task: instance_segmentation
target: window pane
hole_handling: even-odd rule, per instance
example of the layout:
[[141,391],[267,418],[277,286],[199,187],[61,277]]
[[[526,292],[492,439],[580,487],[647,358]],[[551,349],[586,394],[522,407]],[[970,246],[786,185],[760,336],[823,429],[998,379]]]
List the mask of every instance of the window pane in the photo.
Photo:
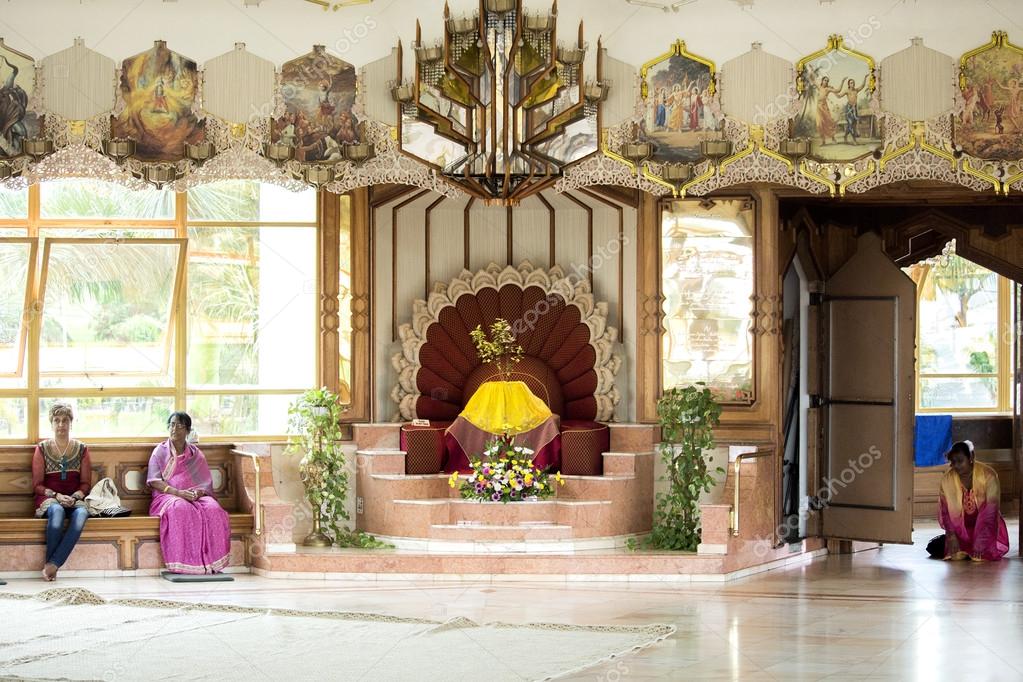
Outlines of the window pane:
[[188,220],[244,222],[316,222],[316,192],[312,188],[298,192],[292,192],[272,184],[262,184],[255,181],[233,180],[201,185],[188,191]]
[[995,377],[964,377],[960,378],[920,378],[920,407],[925,408],[983,408],[994,409],[998,406],[997,381]]
[[[174,398],[170,396],[139,396],[135,397],[82,397],[67,399],[74,407],[74,419],[72,427],[72,436],[77,438],[114,437],[127,437],[158,440],[167,436],[166,420],[174,408]],[[39,437],[48,437],[53,430],[47,420],[49,406],[55,398],[40,399]]]
[[27,411],[28,401],[24,398],[0,398],[0,439],[22,439],[27,438]]
[[0,238],[6,237],[23,238],[27,236],[27,228],[12,228],[2,227],[0,230]]
[[664,388],[704,382],[723,400],[733,402],[752,401],[752,361],[751,300],[754,293],[753,249],[754,245],[754,212],[748,200],[717,200],[713,206],[706,207],[698,201],[678,201],[662,215],[662,286],[667,333],[663,336]]
[[42,218],[107,218],[136,219],[173,219],[175,215],[175,195],[172,191],[151,189],[132,191],[116,184],[99,181],[75,180],[55,180],[40,184],[40,209]]
[[18,375],[14,382],[10,376],[0,378],[0,386],[7,387],[26,385],[23,370],[23,354],[25,347],[25,324],[27,320],[25,313],[26,296],[29,282],[30,261],[32,257],[32,244],[24,242],[0,242],[0,375]]
[[314,383],[316,322],[315,311],[316,231],[314,227],[304,228],[240,227],[206,228],[189,228],[188,314],[188,380],[191,387],[227,386],[269,388],[307,388]]
[[28,195],[28,189],[13,190],[0,186],[0,219],[14,219],[27,217]]
[[188,411],[193,420],[193,427],[198,431],[200,436],[236,435],[283,435],[287,433],[288,408],[298,395],[236,395],[222,394],[214,395],[188,395]]
[[351,208],[350,196],[340,196],[340,232],[339,259],[340,263],[339,302],[339,348],[340,398],[343,403],[351,403],[352,367],[352,275],[351,230],[350,212]]
[[922,375],[938,373],[996,373],[998,364],[997,352],[998,314],[998,283],[996,274],[953,254],[946,265],[928,266],[931,270],[922,278],[918,295],[920,349],[919,354],[919,370]]
[[84,238],[107,239],[163,239],[175,237],[175,230],[171,228],[147,228],[143,229],[125,228],[45,228],[39,230],[39,236],[47,238]]
[[171,308],[181,244],[136,242],[64,242],[50,241],[46,274],[40,353],[41,385],[45,387],[68,386],[102,387],[127,386],[167,386],[173,383]]

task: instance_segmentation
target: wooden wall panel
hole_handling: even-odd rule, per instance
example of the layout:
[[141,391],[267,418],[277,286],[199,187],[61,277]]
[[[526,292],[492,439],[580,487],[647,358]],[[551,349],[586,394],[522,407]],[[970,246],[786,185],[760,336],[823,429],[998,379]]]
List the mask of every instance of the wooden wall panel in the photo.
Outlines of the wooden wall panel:
[[528,259],[534,266],[547,267],[550,257],[550,232],[552,228],[552,213],[537,197],[529,197],[513,210],[513,265],[517,266]]
[[[373,316],[373,420],[390,420],[396,410],[388,396],[397,379],[390,357],[401,348],[396,337],[398,326],[411,320],[412,301],[421,298],[439,282],[446,282],[461,273],[467,258],[472,271],[494,262],[504,267],[508,261],[509,249],[515,266],[528,259],[537,267],[549,267],[552,260],[569,273],[588,279],[589,252],[592,248],[600,257],[593,272],[593,286],[599,300],[608,302],[609,324],[619,329],[635,328],[635,289],[625,284],[635,274],[635,209],[627,204],[590,193],[574,192],[574,200],[549,190],[541,197],[532,197],[510,210],[465,199],[440,199],[439,195],[414,190],[382,194],[372,208]],[[633,346],[622,346],[623,366],[618,387],[623,398],[616,417],[620,422],[635,418],[634,391],[626,368],[633,365]],[[556,257],[550,258],[553,243]]]
[[448,199],[436,207],[431,215],[430,228],[429,269],[430,289],[438,282],[448,282],[463,270],[464,237],[463,220],[466,199]]
[[556,223],[555,262],[564,268],[567,274],[577,272],[585,276],[589,261],[589,252],[591,221],[588,213],[571,200],[562,195],[548,192],[547,198],[555,209]]
[[476,270],[486,267],[489,263],[494,262],[502,266],[506,264],[507,258],[507,219],[505,207],[495,206],[483,206],[476,203],[470,211],[470,270]]

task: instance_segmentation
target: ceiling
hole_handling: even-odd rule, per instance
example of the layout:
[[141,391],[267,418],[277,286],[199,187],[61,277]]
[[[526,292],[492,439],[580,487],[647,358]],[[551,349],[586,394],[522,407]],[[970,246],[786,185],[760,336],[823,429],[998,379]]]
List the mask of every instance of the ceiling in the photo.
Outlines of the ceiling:
[[[400,38],[406,46],[414,39],[416,17],[421,21],[426,42],[441,37],[443,0],[375,0],[371,3],[328,11],[303,0],[263,0],[258,7],[245,7],[243,0],[7,0],[0,11],[0,33],[9,45],[38,59],[70,46],[77,35],[85,39],[86,45],[117,60],[147,50],[155,39],[165,39],[173,50],[201,62],[230,50],[235,42],[245,42],[249,50],[278,64],[308,52],[312,44],[321,44],[358,67],[386,55]],[[822,3],[817,0],[755,0],[750,9],[733,0],[695,0],[670,13],[617,0],[559,0],[560,36],[574,36],[578,20],[585,17],[585,35],[593,48],[599,35],[613,57],[637,65],[661,53],[675,40],[682,37],[690,50],[720,64],[748,50],[752,42],[761,42],[765,51],[793,61],[824,46],[829,33],[844,34],[849,44],[879,59],[909,46],[911,37],[922,36],[925,45],[956,56],[988,41],[992,30],[1005,30],[1016,44],[1023,44],[1023,3],[1016,0],[836,0]],[[471,12],[478,4],[476,0],[449,0],[455,14]],[[549,9],[549,3],[525,0],[527,10]],[[651,4],[671,4],[664,0],[651,0]]]

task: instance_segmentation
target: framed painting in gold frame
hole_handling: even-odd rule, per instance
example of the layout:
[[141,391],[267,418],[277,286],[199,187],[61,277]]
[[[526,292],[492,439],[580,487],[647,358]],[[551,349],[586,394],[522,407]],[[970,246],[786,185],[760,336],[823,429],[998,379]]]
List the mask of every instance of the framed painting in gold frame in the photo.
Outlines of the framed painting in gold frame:
[[3,92],[3,106],[0,106],[0,142],[0,158],[12,158],[22,155],[22,140],[38,137],[42,128],[42,118],[28,108],[35,86],[35,64],[33,58],[9,47],[0,39],[0,86]]
[[1023,160],[1023,49],[1009,42],[1007,34],[996,30],[988,43],[964,54],[960,59],[959,85],[963,100],[962,111],[953,116],[953,137],[966,153],[977,158],[1007,161]]
[[842,36],[834,35],[829,38],[826,47],[799,60],[796,66],[796,89],[799,98],[797,114],[790,120],[790,137],[810,140],[811,156],[821,161],[838,162],[851,162],[880,150],[883,145],[883,131],[879,117],[871,106],[871,100],[877,86],[874,59],[845,46]]
[[685,41],[678,40],[663,54],[645,63],[640,70],[644,114],[640,124],[640,138],[655,145],[652,161],[663,163],[691,163],[701,160],[701,141],[721,138],[722,122],[719,109],[715,106],[716,74],[714,62],[686,51]]

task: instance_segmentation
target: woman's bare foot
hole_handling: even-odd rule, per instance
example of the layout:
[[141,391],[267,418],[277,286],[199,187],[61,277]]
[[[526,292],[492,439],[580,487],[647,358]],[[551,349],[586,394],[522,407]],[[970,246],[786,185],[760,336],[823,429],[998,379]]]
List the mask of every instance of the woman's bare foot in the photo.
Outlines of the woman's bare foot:
[[46,563],[42,572],[43,579],[46,581],[54,581],[57,575],[58,567],[51,563]]

